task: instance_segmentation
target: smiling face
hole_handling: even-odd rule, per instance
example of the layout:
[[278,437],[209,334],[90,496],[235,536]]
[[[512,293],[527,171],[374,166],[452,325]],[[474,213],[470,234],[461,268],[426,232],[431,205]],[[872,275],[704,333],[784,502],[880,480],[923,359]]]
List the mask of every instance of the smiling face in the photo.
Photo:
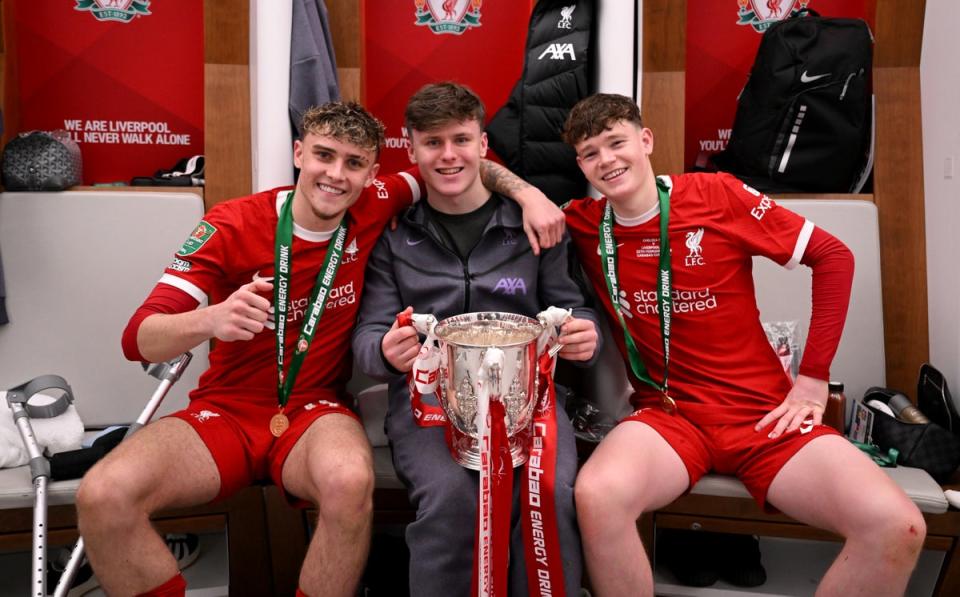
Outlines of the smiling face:
[[294,222],[311,231],[326,231],[334,229],[339,223],[347,209],[356,202],[364,188],[371,185],[379,168],[375,149],[367,149],[329,135],[305,132],[303,141],[296,141],[294,147],[294,163],[301,171],[294,196],[293,211]]
[[653,180],[653,173],[649,158],[653,150],[653,136],[651,130],[630,122],[621,120],[613,123],[599,133],[574,144],[578,164],[589,182],[601,193],[615,203],[626,204],[640,201],[646,188]]
[[446,212],[461,213],[477,207],[490,195],[484,192],[479,173],[480,160],[487,154],[487,137],[476,119],[461,122],[451,121],[425,131],[411,129],[411,142],[408,152],[411,162],[418,165],[428,191],[427,197],[433,207]]
[[480,160],[486,155],[487,138],[483,130],[485,112],[483,104],[479,97],[467,87],[450,81],[425,85],[412,95],[405,109],[405,122],[411,134],[411,143],[407,153],[411,162],[418,165],[427,190],[427,201],[435,210],[452,214],[469,212],[481,206],[491,196],[481,183],[479,172]]

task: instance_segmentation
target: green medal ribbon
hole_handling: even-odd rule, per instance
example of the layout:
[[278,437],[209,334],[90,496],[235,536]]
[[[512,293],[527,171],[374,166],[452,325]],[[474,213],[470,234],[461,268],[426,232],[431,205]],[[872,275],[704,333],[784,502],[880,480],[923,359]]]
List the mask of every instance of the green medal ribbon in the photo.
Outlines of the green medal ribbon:
[[848,440],[855,446],[862,451],[878,465],[882,467],[892,468],[897,466],[897,462],[899,455],[899,451],[894,448],[889,448],[885,454],[878,446],[853,440]]
[[663,395],[662,402],[665,409],[669,411],[675,410],[677,404],[668,394],[668,374],[670,331],[672,308],[672,278],[668,230],[670,193],[665,183],[657,179],[657,187],[660,212],[660,238],[658,292],[659,319],[663,343],[664,365],[663,385],[659,384],[651,378],[642,360],[638,349],[628,329],[622,313],[619,292],[619,281],[617,271],[617,246],[613,235],[614,219],[611,204],[607,199],[599,229],[601,263],[612,305],[623,330],[629,362],[633,373],[637,378],[660,391]]
[[275,244],[275,270],[274,303],[276,311],[276,349],[278,372],[278,399],[281,409],[286,405],[293,388],[297,376],[316,331],[317,324],[324,311],[327,297],[331,288],[341,261],[348,228],[346,217],[341,221],[328,247],[326,257],[311,294],[309,311],[300,331],[295,351],[290,364],[288,374],[284,376],[284,352],[287,317],[289,284],[292,273],[292,252],[293,230],[292,203],[294,192],[290,191],[282,206],[278,221]]

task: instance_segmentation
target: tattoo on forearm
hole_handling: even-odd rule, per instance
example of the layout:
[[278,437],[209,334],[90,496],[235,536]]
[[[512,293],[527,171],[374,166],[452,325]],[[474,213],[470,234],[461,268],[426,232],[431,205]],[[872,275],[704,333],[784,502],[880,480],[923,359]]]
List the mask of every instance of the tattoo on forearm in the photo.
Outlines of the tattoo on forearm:
[[515,192],[525,189],[531,186],[530,184],[519,177],[506,168],[494,162],[487,160],[482,160],[480,164],[481,183],[489,190],[504,195],[512,197]]

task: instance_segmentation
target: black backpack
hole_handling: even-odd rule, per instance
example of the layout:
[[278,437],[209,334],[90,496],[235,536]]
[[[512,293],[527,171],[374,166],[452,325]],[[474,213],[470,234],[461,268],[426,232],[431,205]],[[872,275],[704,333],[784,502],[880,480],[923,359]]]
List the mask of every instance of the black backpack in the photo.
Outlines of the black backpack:
[[714,164],[719,168],[737,175],[764,191],[858,192],[869,174],[872,139],[873,102],[869,86],[872,64],[873,37],[867,24],[861,19],[821,17],[808,9],[803,14],[775,23],[764,32],[749,78],[739,97],[736,115],[727,149],[714,157]]

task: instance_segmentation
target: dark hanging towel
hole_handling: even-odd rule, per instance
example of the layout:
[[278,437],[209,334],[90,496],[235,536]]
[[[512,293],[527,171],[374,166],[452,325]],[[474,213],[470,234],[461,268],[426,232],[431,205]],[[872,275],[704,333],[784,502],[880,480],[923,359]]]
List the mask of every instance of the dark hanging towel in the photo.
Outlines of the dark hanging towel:
[[309,107],[340,99],[340,95],[335,56],[328,21],[328,13],[323,0],[294,0],[291,40],[290,84],[289,99],[289,113],[293,130],[298,139],[301,135],[299,128],[303,114]]

